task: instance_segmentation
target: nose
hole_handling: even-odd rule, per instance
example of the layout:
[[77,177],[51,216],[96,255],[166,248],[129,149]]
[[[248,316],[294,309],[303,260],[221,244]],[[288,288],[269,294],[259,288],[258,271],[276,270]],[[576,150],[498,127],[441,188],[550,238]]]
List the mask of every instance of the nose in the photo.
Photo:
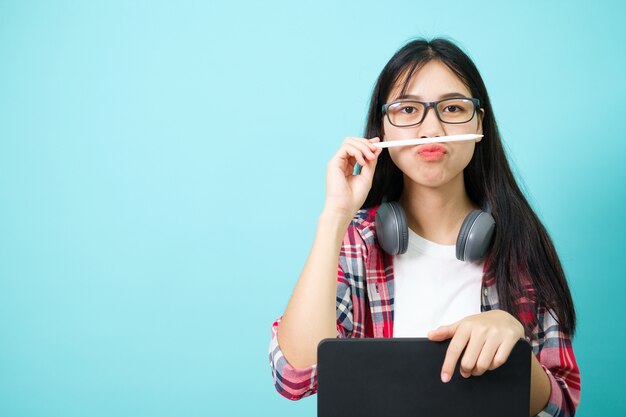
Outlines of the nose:
[[445,136],[445,132],[442,123],[437,116],[435,109],[432,107],[428,107],[426,110],[425,116],[422,122],[418,127],[418,138],[428,138],[440,136]]

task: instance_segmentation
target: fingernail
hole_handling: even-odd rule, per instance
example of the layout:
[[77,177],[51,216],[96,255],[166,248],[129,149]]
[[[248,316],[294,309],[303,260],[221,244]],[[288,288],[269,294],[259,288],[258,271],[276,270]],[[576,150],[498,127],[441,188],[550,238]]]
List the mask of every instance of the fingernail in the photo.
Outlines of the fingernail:
[[450,377],[448,373],[443,372],[441,375],[442,382],[446,383],[450,381]]

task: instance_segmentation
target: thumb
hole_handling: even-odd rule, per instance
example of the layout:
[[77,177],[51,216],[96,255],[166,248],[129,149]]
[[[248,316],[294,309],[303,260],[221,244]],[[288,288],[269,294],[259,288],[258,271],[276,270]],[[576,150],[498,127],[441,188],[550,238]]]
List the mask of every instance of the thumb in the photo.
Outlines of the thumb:
[[359,175],[363,178],[367,179],[367,182],[370,183],[372,181],[376,166],[376,160],[371,160],[368,164],[363,166],[358,166],[360,167],[359,171]]
[[[367,165],[361,167],[360,171],[360,175],[364,175],[370,182],[373,177],[377,164],[379,156],[382,152],[382,148],[376,148],[376,150],[374,153],[377,157],[372,160],[368,161]],[[380,142],[380,139],[377,137],[370,140],[373,144],[374,143]]]
[[436,329],[430,331],[427,335],[428,339],[432,341],[441,341],[449,339],[453,337],[456,331],[459,322],[457,322],[452,324],[448,325],[441,326]]

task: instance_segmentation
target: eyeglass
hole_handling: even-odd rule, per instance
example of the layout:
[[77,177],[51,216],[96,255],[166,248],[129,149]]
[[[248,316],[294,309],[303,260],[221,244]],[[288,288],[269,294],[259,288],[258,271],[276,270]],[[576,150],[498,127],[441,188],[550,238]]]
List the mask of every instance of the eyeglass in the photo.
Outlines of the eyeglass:
[[474,117],[477,108],[480,108],[480,100],[475,98],[458,97],[460,98],[450,98],[432,102],[424,102],[412,100],[400,100],[382,105],[382,112],[387,115],[389,122],[393,125],[399,127],[406,127],[420,124],[424,119],[429,108],[433,108],[439,120],[444,123],[453,124],[459,124],[468,122]]

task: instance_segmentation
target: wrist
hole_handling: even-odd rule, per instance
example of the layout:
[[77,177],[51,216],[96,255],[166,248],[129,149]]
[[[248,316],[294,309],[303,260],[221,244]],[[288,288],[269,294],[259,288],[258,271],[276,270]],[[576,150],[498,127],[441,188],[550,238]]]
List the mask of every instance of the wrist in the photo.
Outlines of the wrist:
[[519,338],[522,339],[526,339],[525,328],[522,322],[518,318],[507,312],[514,324],[517,330]]
[[318,224],[326,226],[335,229],[339,229],[345,231],[354,217],[354,215],[341,210],[329,209],[325,207],[318,219]]
[[326,204],[325,205],[319,218],[327,221],[344,223],[348,225],[355,215],[355,211],[349,209],[333,207],[332,205]]

